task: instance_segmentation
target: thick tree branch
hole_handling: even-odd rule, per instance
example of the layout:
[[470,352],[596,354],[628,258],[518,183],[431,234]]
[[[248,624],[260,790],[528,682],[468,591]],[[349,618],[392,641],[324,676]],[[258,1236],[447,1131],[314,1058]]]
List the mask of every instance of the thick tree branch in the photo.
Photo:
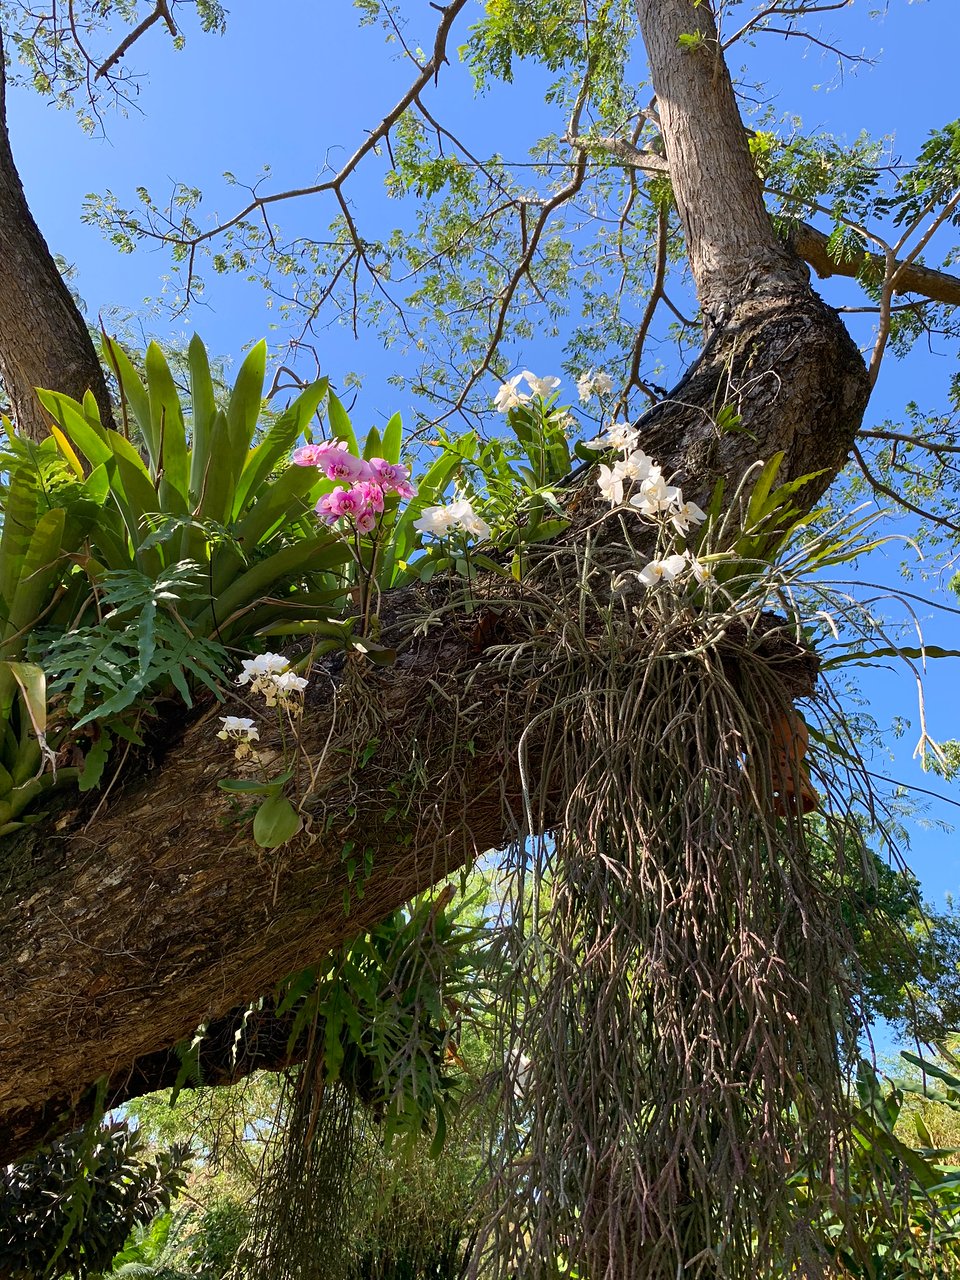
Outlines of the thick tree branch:
[[[786,239],[793,251],[811,267],[820,278],[840,277],[858,279],[867,271],[883,279],[886,264],[885,254],[864,252],[839,260],[829,253],[830,237],[807,222],[791,222]],[[904,258],[894,256],[891,273],[891,291],[893,295],[917,294],[932,301],[949,305],[960,305],[960,278],[915,262],[917,250]],[[564,140],[580,152],[603,152],[627,166],[652,175],[670,173],[670,163],[653,149],[638,147],[626,140],[610,136],[588,137],[568,137]]]
[[[4,921],[0,944],[0,1158],[12,1159],[104,1076],[116,1097],[166,1083],[165,1051],[204,1022],[216,1022],[352,937],[449,872],[509,836],[511,802],[504,792],[503,719],[497,688],[479,672],[465,695],[466,678],[479,661],[469,634],[453,621],[408,644],[389,671],[348,669],[331,681],[318,673],[303,719],[304,744],[317,775],[311,795],[301,796],[309,830],[273,854],[252,844],[249,815],[236,815],[216,780],[238,772],[229,748],[215,737],[217,708],[193,725],[156,773],[126,791],[91,825],[83,814],[65,814],[36,841],[6,840],[2,854]],[[368,880],[352,887],[343,848],[348,843],[373,850],[374,868]],[[362,723],[380,746],[365,772],[353,769]],[[407,594],[390,607],[429,608]],[[397,813],[396,786],[404,787],[403,808]]]
[[46,386],[82,400],[86,390],[92,390],[105,422],[112,423],[112,412],[104,376],[86,325],[29,209],[13,156],[6,125],[5,75],[3,57],[3,38],[0,30],[0,336],[0,376],[20,430],[34,439],[42,439],[50,431],[33,389]]

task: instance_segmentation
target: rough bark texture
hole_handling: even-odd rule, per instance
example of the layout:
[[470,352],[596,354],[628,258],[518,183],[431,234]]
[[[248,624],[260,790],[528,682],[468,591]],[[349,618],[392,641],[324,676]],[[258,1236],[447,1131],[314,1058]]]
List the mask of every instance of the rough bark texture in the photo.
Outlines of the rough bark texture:
[[[248,818],[238,820],[217,780],[243,773],[228,745],[216,739],[218,706],[194,723],[153,773],[115,800],[107,814],[65,813],[35,840],[3,851],[4,924],[0,940],[0,1158],[11,1159],[71,1113],[83,1114],[92,1082],[106,1076],[112,1101],[169,1083],[170,1046],[311,963],[502,838],[509,825],[495,690],[481,678],[469,689],[470,714],[458,709],[457,698],[478,658],[470,637],[453,624],[408,647],[385,674],[316,676],[303,719],[304,746],[316,760],[327,751],[308,802],[312,829],[273,854],[255,847]],[[344,910],[348,877],[343,850],[347,841],[374,849],[374,872]],[[381,746],[366,769],[351,769],[364,742],[377,738]],[[383,815],[399,803],[390,782],[409,787],[409,814]]]
[[[22,1152],[86,1098],[94,1081],[106,1075],[114,1099],[166,1082],[170,1068],[169,1047],[207,1020],[229,1019],[231,1010],[373,922],[480,850],[504,842],[517,808],[511,761],[501,745],[511,737],[496,671],[452,622],[405,648],[396,666],[366,680],[368,702],[346,680],[334,704],[338,715],[317,788],[313,831],[272,856],[256,850],[215,783],[237,769],[209,718],[191,726],[150,777],[117,797],[86,828],[68,814],[4,853],[7,921],[0,933],[0,1159]],[[733,483],[755,459],[785,450],[785,476],[824,472],[806,495],[811,503],[845,459],[869,394],[862,360],[839,320],[810,290],[806,270],[774,234],[766,215],[708,8],[685,0],[638,0],[637,6],[661,109],[665,142],[698,290],[710,323],[704,354],[680,387],[643,419],[646,446],[670,471],[682,475],[688,497],[704,497],[722,474]],[[347,878],[341,851],[346,839],[362,839],[374,849],[374,872],[347,918],[341,905]],[[410,781],[409,812],[402,822],[384,817],[383,784],[402,778],[414,743],[427,783]],[[331,730],[329,686],[308,708],[303,725],[308,750],[319,756]],[[390,744],[373,771],[353,768],[358,728],[368,718],[372,736]],[[714,425],[719,406],[735,403],[745,430],[723,434]],[[33,379],[72,391],[52,367]],[[700,47],[684,51],[678,36],[698,29]],[[363,829],[344,812],[344,794],[358,807]],[[214,1074],[227,1069],[213,1052]],[[476,681],[462,700],[467,675]],[[7,332],[4,350],[17,348]]]
[[12,415],[21,432],[38,440],[49,434],[49,426],[33,391],[37,387],[51,387],[81,400],[88,389],[93,391],[105,422],[112,422],[110,402],[104,375],[85,324],[27,204],[21,180],[15,166],[6,124],[3,45],[0,31],[0,334],[0,376],[12,409]]
[[[689,496],[709,498],[718,477],[735,486],[749,463],[783,450],[785,476],[821,474],[809,487],[807,502],[819,495],[845,461],[867,402],[870,388],[861,355],[838,317],[810,288],[807,267],[778,238],[768,217],[709,4],[680,0],[637,0],[637,11],[658,104],[667,161],[696,286],[707,325],[706,345],[700,359],[680,385],[643,419],[647,452],[670,462]],[[728,403],[740,414],[740,431],[723,433],[715,426],[718,410]]]

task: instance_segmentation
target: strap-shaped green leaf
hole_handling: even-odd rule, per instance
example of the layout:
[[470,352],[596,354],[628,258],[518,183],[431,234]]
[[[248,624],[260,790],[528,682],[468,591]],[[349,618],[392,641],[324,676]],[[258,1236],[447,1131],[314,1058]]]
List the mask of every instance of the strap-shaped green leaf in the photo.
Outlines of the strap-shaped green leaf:
[[157,456],[153,460],[152,473],[154,478],[161,476],[159,488],[161,508],[165,514],[182,514],[188,510],[190,464],[183,413],[176,385],[162,350],[154,341],[148,347],[145,363],[151,413],[151,434],[157,445]]
[[261,443],[249,452],[234,497],[233,519],[238,518],[251,498],[257,494],[281,461],[290,453],[297,441],[304,433],[328,390],[328,379],[324,378],[310,384],[284,411],[270,428]]
[[[221,639],[226,639],[234,622],[239,620],[249,608],[286,579],[342,565],[350,559],[350,552],[343,540],[324,531],[312,538],[299,541],[254,564],[216,597],[213,607],[218,625],[222,628]],[[196,630],[206,633],[212,630],[214,621],[213,612],[209,607],[196,617],[193,624]]]
[[395,464],[399,463],[402,449],[402,437],[403,433],[402,418],[399,413],[395,413],[389,420],[383,432],[381,456],[388,462]]
[[328,419],[331,435],[335,438],[345,442],[349,451],[355,456],[360,456],[358,443],[350,419],[338,397],[331,392],[328,397]]
[[195,334],[189,343],[188,358],[192,412],[192,430],[189,490],[191,507],[195,510],[200,500],[210,460],[217,409],[215,392],[206,349],[200,338]]
[[240,369],[227,407],[227,416],[230,433],[231,462],[234,476],[239,478],[252,443],[262,407],[263,387],[265,375],[267,350],[265,341],[261,340],[249,352]]
[[129,409],[152,458],[158,455],[157,441],[151,440],[152,424],[149,395],[136,369],[118,342],[102,333],[102,343],[105,359],[116,375],[120,390],[124,412]]

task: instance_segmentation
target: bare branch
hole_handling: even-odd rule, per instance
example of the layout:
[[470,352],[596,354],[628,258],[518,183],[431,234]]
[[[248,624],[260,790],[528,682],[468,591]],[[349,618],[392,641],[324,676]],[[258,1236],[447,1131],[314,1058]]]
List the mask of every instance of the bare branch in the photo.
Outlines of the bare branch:
[[829,3],[789,6],[778,3],[772,4],[751,18],[732,36],[722,43],[723,52],[752,31],[760,27],[769,18],[775,16],[793,18],[842,9],[849,6],[853,0],[833,0]]
[[467,0],[452,0],[448,7],[440,9],[442,17],[437,30],[433,54],[411,86],[366,138],[334,176],[324,182],[265,195],[255,195],[246,206],[233,216],[210,229],[192,236],[143,230],[138,232],[161,242],[195,249],[243,222],[253,213],[262,213],[268,206],[307,196],[330,192],[339,194],[343,185],[364,158],[382,142],[402,115],[419,97],[424,88],[438,76],[440,67],[447,62],[446,42],[454,21],[467,4]]
[[860,431],[859,435],[863,438],[882,440],[915,446],[936,453],[951,453],[960,454],[960,444],[954,445],[911,434],[901,433],[880,429],[867,429]]
[[935,198],[917,216],[895,246],[885,254],[884,279],[880,300],[880,319],[877,337],[869,364],[868,370],[871,386],[876,384],[890,331],[891,319],[891,303],[897,282],[909,268],[940,226],[949,218],[960,202],[960,190],[958,190],[937,214],[911,251],[902,261],[898,261],[895,254],[904,247],[909,236],[918,229],[922,221],[932,210]]
[[621,398],[620,406],[626,415],[627,410],[626,397],[630,386],[636,386],[645,392],[648,396],[652,394],[640,378],[640,364],[647,335],[657,309],[664,296],[663,292],[667,265],[667,253],[669,234],[669,220],[666,208],[659,206],[657,213],[657,235],[654,274],[650,295],[634,340],[631,359],[631,365],[625,389]]
[[859,448],[854,443],[852,450],[855,459],[865,479],[873,489],[898,505],[925,520],[960,534],[960,525],[943,516],[939,516],[913,503],[877,477],[869,468]]
[[109,55],[96,71],[94,79],[98,80],[106,76],[113,66],[117,64],[137,41],[158,21],[164,20],[172,37],[176,38],[178,32],[168,6],[167,0],[157,0],[154,10],[146,17],[124,38],[111,55]]

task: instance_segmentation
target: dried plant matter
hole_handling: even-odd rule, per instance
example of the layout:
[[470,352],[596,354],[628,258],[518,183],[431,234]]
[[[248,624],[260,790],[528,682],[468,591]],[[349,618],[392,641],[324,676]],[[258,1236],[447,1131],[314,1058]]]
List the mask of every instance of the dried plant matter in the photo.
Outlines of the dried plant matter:
[[[560,600],[536,599],[530,637],[501,654],[512,688],[530,691],[525,744],[535,741],[541,774],[527,779],[529,841],[513,847],[506,923],[502,1108],[496,1128],[487,1232],[475,1274],[522,1275],[528,1280],[574,1272],[591,1280],[676,1280],[677,1276],[753,1280],[774,1263],[819,1275],[820,1239],[790,1191],[790,1179],[805,1169],[839,1188],[845,1179],[847,1054],[854,1050],[849,986],[855,967],[850,941],[815,867],[814,840],[799,813],[777,818],[770,732],[799,683],[810,682],[809,663],[793,624],[771,630],[761,590],[747,600],[694,607],[688,588],[664,584],[625,601],[597,598],[588,554],[565,579],[579,584]],[[838,859],[849,855],[849,826],[828,817]]]

